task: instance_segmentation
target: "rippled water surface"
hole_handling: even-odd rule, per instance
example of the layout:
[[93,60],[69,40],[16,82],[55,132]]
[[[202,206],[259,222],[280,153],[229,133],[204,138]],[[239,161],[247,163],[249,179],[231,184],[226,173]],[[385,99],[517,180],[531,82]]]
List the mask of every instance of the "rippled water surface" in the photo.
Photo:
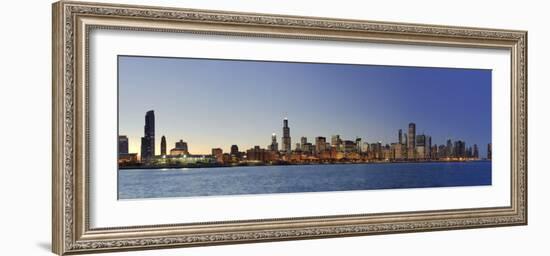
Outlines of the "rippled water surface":
[[206,168],[186,169],[128,169],[120,170],[118,175],[119,199],[178,197],[224,195],[257,194],[359,190],[409,188],[463,186],[491,185],[491,161],[476,161],[474,162],[425,163],[391,163],[367,164],[304,165]]

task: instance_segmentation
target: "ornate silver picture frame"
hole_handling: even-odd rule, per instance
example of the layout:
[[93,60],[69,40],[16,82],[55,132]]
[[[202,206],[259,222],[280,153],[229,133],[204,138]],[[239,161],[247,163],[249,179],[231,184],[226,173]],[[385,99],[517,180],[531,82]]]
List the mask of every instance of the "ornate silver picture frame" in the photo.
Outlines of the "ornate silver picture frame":
[[[52,69],[53,125],[52,234],[52,251],[60,255],[81,253],[227,244],[383,234],[521,225],[527,225],[527,32],[507,30],[352,20],[199,10],[62,1],[53,4],[53,54]],[[238,220],[97,228],[91,227],[90,162],[90,96],[90,89],[89,58],[90,33],[95,30],[142,31],[164,33],[189,33],[203,35],[221,35],[262,38],[296,39],[306,41],[328,41],[489,49],[502,49],[510,51],[510,146],[510,173],[509,204],[478,208],[388,212],[341,215],[324,215],[244,220]]]

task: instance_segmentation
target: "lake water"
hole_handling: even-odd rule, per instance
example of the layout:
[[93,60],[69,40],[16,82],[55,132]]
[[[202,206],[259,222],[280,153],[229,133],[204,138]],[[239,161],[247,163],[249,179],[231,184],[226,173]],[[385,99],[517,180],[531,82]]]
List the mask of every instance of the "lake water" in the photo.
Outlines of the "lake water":
[[401,163],[355,164],[309,165],[204,168],[188,169],[120,169],[118,175],[119,199],[178,197],[223,195],[258,194],[358,190],[409,188],[466,186],[491,185],[491,161],[474,161],[472,162],[463,162]]

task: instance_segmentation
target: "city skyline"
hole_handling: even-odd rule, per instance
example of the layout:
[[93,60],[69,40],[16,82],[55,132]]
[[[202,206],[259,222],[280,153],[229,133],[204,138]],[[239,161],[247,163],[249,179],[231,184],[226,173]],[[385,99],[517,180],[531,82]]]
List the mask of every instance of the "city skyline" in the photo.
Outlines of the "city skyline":
[[[444,144],[449,137],[454,140],[461,139],[472,144],[485,145],[491,142],[490,89],[491,85],[490,70],[474,70],[458,69],[325,64],[167,58],[156,58],[120,56],[119,61],[119,134],[128,136],[130,152],[140,153],[140,141],[143,136],[143,113],[155,108],[157,121],[157,137],[165,136],[169,147],[179,140],[189,143],[189,151],[195,154],[210,154],[213,148],[222,148],[225,153],[235,143],[242,150],[258,146],[265,147],[270,143],[272,133],[276,134],[281,149],[283,134],[279,124],[283,117],[293,120],[290,149],[305,136],[311,143],[318,136],[330,137],[336,133],[349,140],[359,136],[365,141],[389,144],[397,141],[397,130],[407,131],[409,120],[427,124],[416,130],[416,134],[430,134],[434,144]],[[161,152],[159,143],[154,143],[154,152]],[[486,155],[485,147],[480,147],[480,155]],[[216,75],[208,75],[208,70]]]
[[[146,164],[161,161],[166,165],[165,160],[175,157],[185,162],[192,161],[207,162],[211,160],[222,164],[227,161],[236,162],[230,158],[237,158],[236,163],[246,159],[245,154],[253,159],[248,160],[260,160],[264,162],[293,162],[305,160],[310,162],[315,161],[347,159],[354,161],[362,161],[383,160],[396,161],[441,160],[445,161],[491,159],[491,142],[488,143],[486,158],[481,157],[478,144],[468,144],[463,140],[448,140],[441,144],[433,143],[431,135],[425,134],[416,134],[416,123],[409,123],[407,133],[403,134],[402,128],[397,131],[397,141],[384,144],[380,141],[375,142],[363,141],[360,137],[350,140],[339,134],[330,135],[330,143],[325,136],[315,136],[315,141],[308,141],[306,136],[300,137],[300,143],[295,143],[296,147],[292,150],[289,120],[285,116],[282,127],[282,137],[283,147],[279,150],[277,137],[275,133],[271,134],[271,143],[264,148],[259,145],[247,149],[239,148],[237,144],[231,145],[230,150],[225,151],[221,148],[211,148],[211,154],[194,154],[189,149],[187,142],[180,139],[167,154],[166,138],[163,134],[160,144],[161,152],[158,156],[153,152],[148,152],[138,162],[137,153],[128,152],[128,136],[119,134],[119,162],[124,164],[140,162]],[[144,148],[150,148],[156,135],[154,129],[155,125],[154,110],[148,110],[145,116],[144,137],[141,138],[141,151],[143,156]],[[152,137],[152,142],[148,139]]]

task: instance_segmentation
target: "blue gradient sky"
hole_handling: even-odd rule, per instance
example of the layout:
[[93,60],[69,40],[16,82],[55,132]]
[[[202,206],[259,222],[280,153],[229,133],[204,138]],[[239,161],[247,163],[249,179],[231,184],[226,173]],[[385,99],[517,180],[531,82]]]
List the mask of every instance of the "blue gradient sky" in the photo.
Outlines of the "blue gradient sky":
[[265,148],[270,142],[271,134],[275,132],[281,145],[282,119],[288,116],[293,147],[305,135],[311,143],[316,136],[325,136],[329,141],[332,134],[339,134],[345,139],[354,139],[357,135],[365,141],[389,143],[397,141],[397,133],[400,128],[406,133],[409,121],[417,124],[417,134],[423,133],[432,136],[432,144],[443,144],[447,138],[465,140],[467,145],[479,144],[481,157],[486,155],[486,145],[491,141],[491,70],[328,64],[247,61],[119,56],[119,134],[129,136],[131,152],[139,153],[140,139],[143,133],[145,111],[154,110],[156,119],[156,153],[160,154],[160,137],[166,135],[169,151],[180,138],[188,142],[190,152],[195,154],[210,153],[212,148],[219,147],[228,152],[231,145],[237,144],[241,152],[255,145]]

